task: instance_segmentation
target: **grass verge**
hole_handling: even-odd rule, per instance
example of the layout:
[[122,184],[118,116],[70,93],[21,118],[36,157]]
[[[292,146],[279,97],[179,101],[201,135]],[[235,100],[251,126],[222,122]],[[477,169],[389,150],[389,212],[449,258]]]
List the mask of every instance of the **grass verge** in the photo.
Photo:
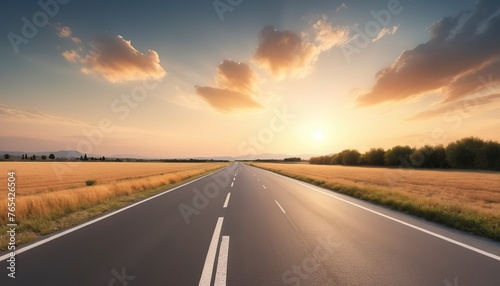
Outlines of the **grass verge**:
[[[19,221],[16,230],[16,246],[30,242],[43,236],[58,231],[74,226],[135,203],[147,198],[166,191],[196,179],[215,171],[221,169],[227,165],[222,165],[214,168],[208,169],[201,173],[191,175],[187,175],[176,180],[172,180],[167,184],[154,187],[144,188],[138,186],[137,190],[132,192],[122,193],[107,198],[103,200],[97,201],[87,204],[79,205],[75,208],[69,207],[62,211],[49,214],[30,216],[26,217]],[[9,229],[5,224],[0,227],[0,251],[7,250],[9,236],[6,234]]]
[[478,209],[469,207],[462,205],[452,204],[440,201],[392,191],[388,189],[376,187],[361,187],[329,181],[319,180],[302,175],[271,168],[250,164],[250,165],[318,186],[327,189],[384,206],[402,212],[413,215],[460,230],[497,241],[500,241],[500,214],[494,214],[482,212]]

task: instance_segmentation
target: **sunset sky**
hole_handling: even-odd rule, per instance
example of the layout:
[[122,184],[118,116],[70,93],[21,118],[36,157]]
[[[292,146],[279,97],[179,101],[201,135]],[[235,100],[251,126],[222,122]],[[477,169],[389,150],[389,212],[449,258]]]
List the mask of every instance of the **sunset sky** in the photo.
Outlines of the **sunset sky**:
[[400,144],[413,146],[444,144],[468,136],[476,136],[486,140],[500,140],[500,0],[385,1],[301,1],[297,0],[267,1],[236,0],[116,1],[41,0],[42,6],[35,1],[7,0],[2,5],[0,32],[0,151],[40,151],[77,150],[86,153],[103,155],[130,154],[151,157],[241,156],[252,153],[327,154],[350,148],[363,152],[372,147],[388,148]]

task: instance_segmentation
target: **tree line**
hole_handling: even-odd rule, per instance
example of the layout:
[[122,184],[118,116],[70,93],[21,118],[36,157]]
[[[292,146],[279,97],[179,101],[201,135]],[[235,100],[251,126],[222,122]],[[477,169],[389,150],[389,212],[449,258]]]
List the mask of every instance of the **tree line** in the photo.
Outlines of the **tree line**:
[[[36,155],[28,156],[28,154],[22,154],[21,159],[22,160],[37,160],[37,156]],[[46,160],[48,159],[53,160],[56,158],[54,154],[50,154],[49,156],[45,155],[41,155],[40,157],[42,160]],[[4,158],[5,160],[9,160],[12,156],[9,154],[4,154]],[[18,156],[17,158],[19,158]]]
[[469,169],[479,169],[500,171],[500,143],[495,141],[485,141],[479,138],[473,137],[467,137],[451,143],[446,146],[440,145],[434,146],[428,145],[418,148],[398,145],[386,150],[382,148],[373,148],[362,154],[358,151],[353,149],[348,149],[336,154],[310,158],[310,164],[356,166],[356,165],[379,166],[400,166],[420,168],[446,168]]

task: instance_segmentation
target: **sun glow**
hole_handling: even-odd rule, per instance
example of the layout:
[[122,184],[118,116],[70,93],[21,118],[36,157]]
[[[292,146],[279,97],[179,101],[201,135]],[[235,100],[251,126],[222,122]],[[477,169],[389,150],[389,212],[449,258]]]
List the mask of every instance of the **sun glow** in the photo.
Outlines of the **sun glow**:
[[323,140],[324,136],[322,132],[320,131],[316,131],[314,134],[314,140],[319,141]]

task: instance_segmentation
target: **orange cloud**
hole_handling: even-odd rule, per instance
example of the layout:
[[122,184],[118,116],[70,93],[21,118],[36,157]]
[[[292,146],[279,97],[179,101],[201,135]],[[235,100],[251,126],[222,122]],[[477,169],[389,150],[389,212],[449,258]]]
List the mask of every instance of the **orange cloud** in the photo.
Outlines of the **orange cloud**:
[[114,37],[100,36],[93,44],[93,48],[89,54],[83,58],[83,62],[84,66],[81,71],[87,74],[99,74],[111,83],[151,79],[161,79],[167,74],[160,64],[160,58],[156,51],[150,50],[145,54],[139,52],[132,46],[130,41],[126,40],[120,35]]
[[317,60],[320,54],[349,41],[349,29],[345,27],[335,27],[329,23],[327,18],[323,17],[314,24],[312,28],[312,41],[305,40],[298,34],[290,30],[278,31],[272,26],[267,26],[262,29],[259,34],[259,44],[256,52],[253,57],[253,62],[273,75],[276,79],[283,79],[289,77],[302,77],[308,74],[311,70],[313,65]]
[[395,26],[390,27],[386,27],[382,28],[375,38],[373,40],[372,38],[372,43],[373,43],[379,40],[385,36],[390,35],[394,35],[398,29],[400,27],[395,25]]
[[241,109],[250,109],[259,108],[262,106],[253,99],[253,95],[255,92],[255,84],[258,76],[252,71],[248,65],[244,63],[240,63],[230,60],[224,60],[217,68],[215,78],[216,88],[212,87],[202,87],[196,86],[196,93],[215,109],[225,113]]
[[278,79],[282,79],[286,77],[296,77],[302,73],[307,72],[308,66],[316,60],[317,53],[313,44],[303,41],[300,36],[290,30],[280,31],[271,26],[267,26],[263,28],[259,34],[260,41],[256,52],[252,60],[260,67],[266,70]]
[[[85,74],[97,74],[112,83],[116,83],[149,79],[162,79],[167,73],[160,64],[160,59],[158,54],[155,50],[150,50],[145,54],[141,53],[132,46],[130,41],[118,35],[114,37],[106,36],[99,36],[91,45],[91,50],[87,54],[83,54],[83,48],[78,48],[79,52],[75,50],[65,51],[61,54],[67,61],[80,63],[84,66],[80,70]],[[72,37],[72,41],[75,43],[81,43],[80,39]],[[63,35],[69,35],[66,29]]]
[[81,44],[81,40],[79,38],[75,37],[72,36],[72,31],[70,27],[66,26],[64,26],[60,23],[57,23],[53,25],[55,28],[57,32],[57,35],[61,38],[70,38],[74,44]]
[[482,66],[472,70],[463,73],[442,89],[446,97],[444,102],[450,102],[461,98],[465,95],[477,93],[485,91],[491,93],[498,92],[498,85],[500,77],[500,58],[486,63]]
[[329,23],[327,18],[323,17],[314,24],[313,28],[315,32],[315,36],[316,46],[319,52],[327,51],[333,48],[333,47],[342,45],[346,43],[351,39],[349,35],[350,31],[348,28],[340,26],[336,27]]
[[196,86],[196,93],[204,99],[208,103],[213,107],[219,111],[227,113],[237,110],[244,109],[252,109],[259,108],[262,106],[258,103],[249,95],[236,91],[225,89],[209,87],[202,87]]
[[[439,107],[421,112],[408,119],[411,120],[425,120],[430,119],[435,117],[453,113],[458,114],[463,114],[468,113],[482,106],[490,105],[493,103],[500,103],[500,94],[491,94],[486,96],[478,96],[464,99],[450,103],[444,104]],[[497,108],[495,105],[493,108]]]
[[215,80],[217,86],[223,88],[237,91],[245,93],[253,93],[254,89],[254,85],[257,78],[257,75],[252,71],[248,65],[244,63],[240,63],[230,60],[224,60],[218,67],[216,71]]
[[433,25],[430,29],[432,36],[429,41],[411,50],[404,51],[393,64],[379,71],[376,75],[376,83],[369,92],[360,95],[356,100],[359,106],[373,105],[393,101],[400,101],[435,91],[441,91],[445,97],[445,101],[449,102],[464,98],[476,92],[476,88],[484,90],[500,84],[500,77],[493,78],[492,82],[482,87],[481,77],[486,77],[499,67],[498,59],[500,58],[500,39],[497,34],[500,29],[500,1],[479,1],[475,9],[471,11],[465,11],[456,16],[445,17]]
[[62,55],[67,61],[72,62],[80,62],[82,60],[79,54],[74,50],[69,50],[71,51],[66,51],[62,52]]
[[0,120],[5,120],[13,122],[47,123],[57,124],[76,125],[80,126],[84,124],[83,122],[74,120],[72,119],[43,113],[35,111],[29,111],[18,109],[13,108],[6,105],[0,104]]
[[71,37],[72,33],[71,29],[67,26],[64,26],[60,23],[56,23],[54,26],[57,31],[57,35],[61,38],[66,38]]

